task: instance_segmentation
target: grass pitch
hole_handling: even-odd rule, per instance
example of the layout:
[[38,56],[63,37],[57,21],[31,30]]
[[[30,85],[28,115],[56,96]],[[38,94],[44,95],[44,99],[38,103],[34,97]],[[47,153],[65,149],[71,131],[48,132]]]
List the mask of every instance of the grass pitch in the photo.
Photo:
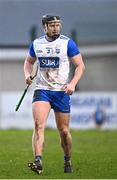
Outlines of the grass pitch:
[[33,160],[31,145],[32,131],[30,130],[9,130],[5,131],[1,130],[0,133],[0,179],[117,179],[117,131],[77,131],[71,131],[72,136],[73,140],[72,155],[72,159],[74,172],[70,174],[63,173],[63,153],[59,143],[59,136],[58,131],[54,130],[46,130],[45,137],[45,145],[43,155],[43,161],[44,171],[42,175],[39,175],[32,171],[27,167],[27,163],[29,160]]

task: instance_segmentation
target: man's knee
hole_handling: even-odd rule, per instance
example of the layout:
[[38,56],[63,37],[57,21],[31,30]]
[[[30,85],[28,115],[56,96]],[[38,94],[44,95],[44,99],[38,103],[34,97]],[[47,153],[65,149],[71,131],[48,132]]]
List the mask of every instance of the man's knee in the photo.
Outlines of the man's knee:
[[37,132],[40,131],[38,132],[43,131],[44,131],[44,127],[42,123],[40,123],[37,121],[35,121],[35,131]]
[[62,129],[61,128],[60,133],[63,138],[66,138],[67,137],[69,133],[68,129]]

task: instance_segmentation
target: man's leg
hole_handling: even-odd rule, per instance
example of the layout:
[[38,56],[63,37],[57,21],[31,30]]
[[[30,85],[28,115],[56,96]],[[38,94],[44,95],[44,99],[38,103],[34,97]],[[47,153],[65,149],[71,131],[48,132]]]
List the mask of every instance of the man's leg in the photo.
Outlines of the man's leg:
[[69,123],[70,117],[69,113],[55,112],[56,121],[58,130],[59,130],[59,132],[61,140],[61,145],[63,149],[64,153],[64,162],[65,160],[64,172],[72,172],[71,161],[71,151],[72,143],[72,139],[69,129]]
[[[35,171],[35,168],[37,166],[39,166],[39,164],[41,161],[42,154],[44,141],[44,132],[46,123],[48,116],[49,113],[51,108],[49,102],[41,101],[37,101],[33,103],[32,112],[33,110],[34,126],[34,130],[32,138],[32,143],[33,151],[35,158],[35,163],[32,163],[35,165],[30,166],[34,168],[31,169]],[[36,161],[37,163],[35,166]],[[40,173],[39,170],[38,173]]]

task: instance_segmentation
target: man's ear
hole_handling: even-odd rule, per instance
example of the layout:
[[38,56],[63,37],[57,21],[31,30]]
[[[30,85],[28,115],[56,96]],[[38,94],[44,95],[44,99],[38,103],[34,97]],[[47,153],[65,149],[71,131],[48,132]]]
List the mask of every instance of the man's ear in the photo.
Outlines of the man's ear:
[[47,24],[43,25],[44,32],[46,33],[47,31]]

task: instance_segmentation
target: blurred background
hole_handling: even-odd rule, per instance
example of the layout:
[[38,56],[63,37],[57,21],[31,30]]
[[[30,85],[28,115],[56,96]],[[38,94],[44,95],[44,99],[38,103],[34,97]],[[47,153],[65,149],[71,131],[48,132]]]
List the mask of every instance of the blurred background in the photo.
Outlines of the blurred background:
[[[83,57],[86,68],[85,74],[76,88],[76,93],[71,98],[72,107],[71,124],[71,128],[88,129],[96,128],[107,129],[117,129],[117,0],[0,0],[0,129],[15,128],[32,128],[33,124],[31,110],[31,102],[34,86],[31,87],[26,96],[18,112],[15,112],[15,107],[18,102],[25,87],[26,86],[24,81],[23,66],[24,61],[27,54],[30,43],[36,38],[43,35],[43,31],[41,21],[43,15],[50,13],[61,16],[63,24],[62,33],[63,34],[68,36],[75,40],[79,47]],[[56,128],[53,113],[50,114],[47,126],[54,128]],[[71,70],[71,75],[73,74],[74,68],[72,65]]]

